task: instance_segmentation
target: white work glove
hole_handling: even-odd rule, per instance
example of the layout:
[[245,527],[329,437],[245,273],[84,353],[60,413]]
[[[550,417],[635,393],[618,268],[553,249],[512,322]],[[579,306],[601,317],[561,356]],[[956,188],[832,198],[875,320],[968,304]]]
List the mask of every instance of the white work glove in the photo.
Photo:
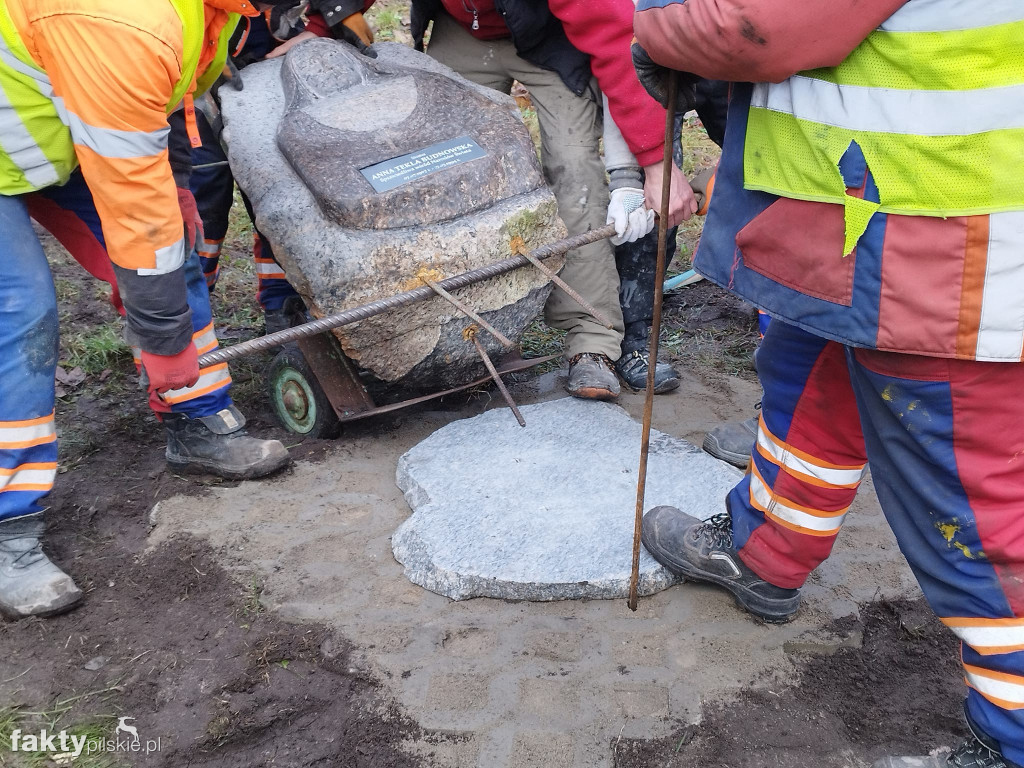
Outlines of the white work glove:
[[606,223],[614,223],[617,235],[611,238],[611,242],[617,246],[627,242],[634,242],[651,232],[654,226],[655,213],[644,206],[644,192],[643,188],[621,187],[611,191]]

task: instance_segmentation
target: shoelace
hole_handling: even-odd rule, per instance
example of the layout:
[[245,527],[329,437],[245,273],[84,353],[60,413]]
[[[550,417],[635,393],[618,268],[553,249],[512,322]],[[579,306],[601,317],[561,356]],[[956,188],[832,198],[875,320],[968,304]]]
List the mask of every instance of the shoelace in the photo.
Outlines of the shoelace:
[[716,548],[731,548],[733,544],[731,521],[731,515],[727,512],[722,512],[713,516],[703,523],[696,531],[698,537],[705,533]]
[[[37,538],[34,546],[23,551],[14,558],[13,563],[18,564],[24,559],[42,555],[41,541]],[[0,532],[0,545],[19,539],[26,538],[25,533],[5,535]]]
[[611,369],[611,361],[607,356],[597,353],[579,353],[571,358],[569,362],[570,366],[576,365],[581,359],[586,358],[591,359]]
[[953,753],[948,760],[948,764],[957,768],[1005,768],[1006,764],[1001,754],[989,748],[976,738],[964,744]]

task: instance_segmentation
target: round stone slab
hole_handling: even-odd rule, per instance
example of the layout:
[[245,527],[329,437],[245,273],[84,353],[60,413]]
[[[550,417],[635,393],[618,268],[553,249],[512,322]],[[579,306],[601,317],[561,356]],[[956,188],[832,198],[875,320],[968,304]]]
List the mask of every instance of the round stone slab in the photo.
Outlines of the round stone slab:
[[[522,429],[508,409],[497,409],[444,427],[400,457],[396,480],[415,513],[398,528],[392,539],[393,552],[412,582],[455,600],[480,597],[543,601],[565,599],[627,597],[629,587],[641,426],[620,407],[605,403],[567,398],[521,408],[528,425]],[[684,441],[652,430],[645,502],[646,509],[668,503],[704,520],[723,510],[725,496],[742,474]],[[641,549],[639,593],[645,596],[669,587],[678,580]]]

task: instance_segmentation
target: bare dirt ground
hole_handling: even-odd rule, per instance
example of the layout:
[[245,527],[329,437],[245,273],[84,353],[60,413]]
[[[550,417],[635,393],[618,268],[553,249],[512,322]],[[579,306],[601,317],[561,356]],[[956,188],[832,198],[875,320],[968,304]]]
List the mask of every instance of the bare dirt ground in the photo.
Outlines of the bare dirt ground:
[[[425,766],[585,766],[757,768],[863,768],[885,753],[921,753],[960,739],[962,683],[953,640],[922,604],[867,485],[831,560],[810,580],[801,617],[787,627],[765,627],[746,618],[722,594],[687,584],[644,600],[635,616],[613,602],[523,604],[478,599],[455,604],[407,583],[390,554],[388,535],[410,513],[393,482],[396,457],[441,425],[496,405],[486,390],[354,425],[337,441],[297,440],[274,424],[260,378],[269,356],[233,365],[236,400],[250,418],[250,432],[283,438],[296,460],[295,468],[266,483],[236,484],[172,474],[162,460],[162,431],[149,414],[105,295],[51,241],[49,245],[62,311],[62,382],[57,414],[61,440],[60,475],[49,501],[47,549],[89,593],[80,610],[52,619],[0,624],[0,765],[25,766]],[[681,390],[657,401],[655,427],[696,442],[717,422],[749,416],[759,393],[748,361],[757,339],[753,312],[715,287],[703,282],[666,297],[666,353],[684,373]],[[229,237],[215,309],[222,342],[229,344],[261,333],[245,223],[239,219]],[[159,752],[103,752],[71,760],[9,751],[11,732],[65,729],[97,739],[111,739],[120,717],[133,718],[143,743],[160,738]],[[525,403],[560,395],[560,371],[520,376],[514,392]],[[402,40],[404,10],[396,3],[380,3],[388,34]],[[537,325],[527,344],[536,353],[558,349],[558,336]],[[684,229],[676,272],[687,268],[700,225]],[[636,417],[643,400],[626,394],[621,403]]]

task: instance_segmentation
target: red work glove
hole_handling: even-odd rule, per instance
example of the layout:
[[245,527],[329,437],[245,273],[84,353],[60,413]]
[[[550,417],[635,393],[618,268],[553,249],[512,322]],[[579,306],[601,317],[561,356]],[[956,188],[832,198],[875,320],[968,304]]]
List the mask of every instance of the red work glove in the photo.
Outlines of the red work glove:
[[177,198],[184,225],[187,238],[187,245],[190,252],[195,249],[196,245],[204,236],[203,225],[194,196],[189,189],[177,187]]
[[185,349],[175,355],[164,356],[141,351],[142,370],[148,379],[148,389],[151,395],[190,386],[196,383],[200,375],[197,349],[193,343],[189,343]]

